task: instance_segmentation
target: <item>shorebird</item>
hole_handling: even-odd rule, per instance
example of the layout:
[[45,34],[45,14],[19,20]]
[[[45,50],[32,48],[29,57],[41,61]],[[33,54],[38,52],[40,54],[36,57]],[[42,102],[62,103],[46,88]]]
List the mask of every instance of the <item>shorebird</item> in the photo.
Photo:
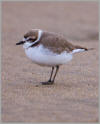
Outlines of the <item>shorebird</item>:
[[[49,80],[46,82],[40,82],[44,85],[50,85],[54,83],[55,79],[56,76],[60,66],[67,63],[67,62],[71,61],[74,54],[80,52],[87,51],[88,49],[84,47],[82,47],[78,45],[74,45],[66,40],[66,38],[63,38],[65,37],[61,35],[53,32],[44,31],[40,29],[33,29],[29,31],[24,35],[23,40],[15,44],[18,45],[23,45],[23,47],[25,50],[26,56],[30,59],[36,64],[43,66],[47,66],[52,68]],[[54,69],[55,67],[56,69],[55,74],[54,71]],[[53,76],[53,72],[54,74]]]

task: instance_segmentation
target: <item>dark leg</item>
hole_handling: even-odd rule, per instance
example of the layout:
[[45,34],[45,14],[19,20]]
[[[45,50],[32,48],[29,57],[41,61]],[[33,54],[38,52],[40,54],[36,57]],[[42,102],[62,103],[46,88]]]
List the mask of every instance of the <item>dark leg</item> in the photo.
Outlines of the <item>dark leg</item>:
[[53,76],[54,67],[52,67],[52,69],[50,77],[49,82],[51,82],[52,74]]
[[49,81],[45,82],[42,82],[43,85],[52,85],[54,82],[56,76],[59,69],[59,66],[56,66],[56,70],[55,74],[53,78],[53,80],[51,80],[53,74],[54,68],[53,66],[52,69]]
[[56,76],[59,69],[59,66],[56,66],[56,71],[52,81],[54,82]]
[[53,81],[51,79],[53,74],[54,68],[55,67],[52,67],[51,76],[50,74],[50,79],[46,82],[42,82],[42,85],[48,85],[53,84]]

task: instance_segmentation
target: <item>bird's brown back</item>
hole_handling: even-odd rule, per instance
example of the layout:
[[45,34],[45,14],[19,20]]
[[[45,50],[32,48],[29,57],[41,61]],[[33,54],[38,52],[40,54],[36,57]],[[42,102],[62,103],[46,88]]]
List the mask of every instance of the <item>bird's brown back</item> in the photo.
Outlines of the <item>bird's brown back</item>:
[[43,32],[43,34],[40,40],[40,43],[43,44],[44,47],[46,47],[56,53],[60,53],[64,51],[70,52],[75,49],[75,46],[70,43],[62,36],[55,33],[49,32]]

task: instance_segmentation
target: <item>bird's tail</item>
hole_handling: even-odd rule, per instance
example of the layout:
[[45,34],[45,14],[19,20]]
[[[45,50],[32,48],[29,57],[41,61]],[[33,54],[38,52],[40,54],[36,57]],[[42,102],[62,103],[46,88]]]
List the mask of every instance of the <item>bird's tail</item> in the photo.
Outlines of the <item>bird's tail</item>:
[[93,48],[88,48],[82,47],[77,45],[76,47],[75,45],[75,49],[71,52],[74,53],[81,52],[91,50],[95,49]]

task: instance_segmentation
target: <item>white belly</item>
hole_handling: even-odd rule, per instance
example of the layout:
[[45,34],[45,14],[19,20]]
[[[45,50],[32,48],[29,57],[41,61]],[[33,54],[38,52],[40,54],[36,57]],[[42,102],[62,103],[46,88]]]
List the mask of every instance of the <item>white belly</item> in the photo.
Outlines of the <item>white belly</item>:
[[32,47],[31,47],[27,49],[25,49],[25,52],[28,58],[32,60],[34,63],[44,66],[53,66],[65,64],[72,59],[72,54],[68,53],[65,51],[60,54],[53,53],[53,52],[48,49],[44,48],[43,45],[38,45],[40,46]]

